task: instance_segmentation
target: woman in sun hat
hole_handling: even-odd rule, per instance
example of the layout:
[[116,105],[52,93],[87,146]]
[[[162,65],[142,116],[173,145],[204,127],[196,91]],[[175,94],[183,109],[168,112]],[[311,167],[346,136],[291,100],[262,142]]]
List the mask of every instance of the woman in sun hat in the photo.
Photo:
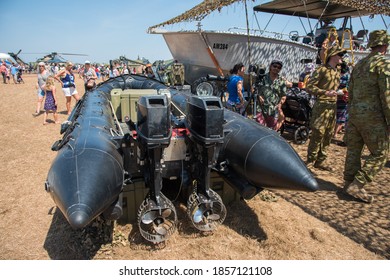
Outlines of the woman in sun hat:
[[84,84],[85,92],[90,89],[94,87],[95,83],[95,81],[97,78],[96,72],[95,70],[91,65],[90,61],[86,60],[84,64],[84,68],[80,73],[81,78],[83,78],[84,82]]
[[61,83],[62,89],[66,99],[66,104],[67,112],[68,116],[71,112],[71,97],[73,97],[77,102],[80,98],[77,91],[75,83],[75,78],[73,72],[72,73],[73,63],[71,62],[67,62],[64,69],[60,71],[55,75],[55,79]]

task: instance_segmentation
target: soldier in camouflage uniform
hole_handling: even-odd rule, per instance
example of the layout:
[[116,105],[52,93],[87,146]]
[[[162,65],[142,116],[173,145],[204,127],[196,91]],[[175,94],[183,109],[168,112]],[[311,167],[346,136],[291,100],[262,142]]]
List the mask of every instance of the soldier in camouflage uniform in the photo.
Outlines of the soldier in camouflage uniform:
[[[287,87],[286,82],[279,74],[283,64],[280,60],[273,60],[270,65],[269,71],[264,77],[261,81],[258,86],[258,102],[256,118],[257,122],[263,125],[271,128],[275,130],[278,130],[283,122],[283,113],[281,107],[284,102],[285,102],[286,98]],[[278,118],[280,120],[278,123]]]
[[[385,30],[377,30],[370,33],[368,45],[371,49],[371,53],[365,58],[358,62],[354,68],[351,77],[348,106],[349,110],[349,118],[346,136],[347,140],[347,154],[345,164],[344,177],[345,183],[344,188],[345,192],[354,197],[370,204],[373,200],[373,196],[367,194],[364,188],[364,185],[371,182],[376,174],[382,169],[387,160],[389,149],[390,113],[390,61],[384,57],[390,42],[390,37]],[[361,156],[364,144],[366,145],[370,153],[363,166],[361,166]]]
[[308,146],[307,159],[307,166],[309,169],[316,168],[328,171],[332,171],[332,169],[325,161],[327,157],[327,150],[331,142],[336,120],[336,110],[337,92],[340,82],[340,72],[337,68],[338,65],[342,63],[342,57],[347,52],[336,45],[328,50],[326,64],[320,66],[313,74],[307,85],[307,90],[310,94],[315,95],[317,99],[313,107],[310,125],[312,132]]

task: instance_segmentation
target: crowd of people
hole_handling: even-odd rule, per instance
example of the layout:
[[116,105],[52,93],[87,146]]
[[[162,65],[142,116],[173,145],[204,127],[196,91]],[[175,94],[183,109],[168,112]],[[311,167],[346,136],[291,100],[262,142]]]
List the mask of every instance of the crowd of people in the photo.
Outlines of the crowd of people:
[[[311,137],[308,146],[306,163],[309,170],[318,169],[333,172],[332,165],[327,161],[330,144],[343,131],[344,137],[340,144],[347,147],[347,152],[344,171],[344,192],[363,202],[370,203],[375,199],[365,191],[364,186],[371,182],[386,163],[389,151],[390,113],[390,62],[385,57],[390,41],[390,37],[385,30],[376,30],[369,34],[368,46],[372,52],[353,66],[342,60],[347,51],[342,49],[337,42],[337,36],[330,36],[319,53],[321,64],[316,68],[313,63],[307,63],[299,79],[298,87],[315,97],[310,120]],[[55,64],[50,66],[43,62],[38,63],[37,80],[37,102],[34,116],[41,115],[42,104],[44,111],[43,125],[47,125],[48,114],[53,112],[54,122],[58,124],[58,98],[54,82],[60,83],[66,102],[66,111],[69,116],[72,109],[71,102],[73,98],[76,102],[81,98],[75,83],[76,76],[84,81],[84,91],[86,92],[94,87],[99,79],[104,80],[124,74],[141,74],[154,79],[151,63],[139,69],[134,68],[130,69],[116,60],[109,66],[93,64],[88,60],[82,65],[75,65],[69,61],[62,68]],[[245,115],[250,94],[256,92],[256,105],[254,115],[257,122],[276,131],[280,130],[285,118],[282,107],[286,100],[287,90],[294,85],[279,74],[283,66],[283,61],[275,59],[269,64],[268,70],[254,87],[245,92],[244,85],[245,65],[240,62],[231,69],[227,89],[228,93],[227,108]],[[15,64],[8,65],[2,61],[0,69],[4,83],[10,83],[11,77],[15,84],[22,82],[23,67]],[[364,145],[368,148],[370,154],[362,165],[361,160]]]
[[[43,125],[47,124],[47,118],[49,113],[53,113],[54,122],[58,124],[57,105],[57,97],[55,87],[53,88],[54,82],[57,81],[60,85],[66,101],[66,111],[69,116],[72,109],[72,98],[77,102],[80,98],[80,94],[76,87],[76,76],[84,81],[84,92],[94,88],[100,79],[103,81],[124,74],[139,74],[144,75],[150,78],[154,78],[154,75],[151,63],[139,68],[140,74],[134,66],[130,72],[126,64],[122,64],[116,61],[112,63],[111,67],[106,65],[93,64],[89,61],[85,61],[85,63],[74,65],[72,62],[68,61],[61,67],[56,63],[49,65],[44,62],[39,62],[38,65],[36,90],[37,88],[37,102],[36,109],[32,116],[37,116],[41,114],[42,104],[44,111],[44,116]],[[3,74],[3,66],[1,70]]]
[[23,65],[19,65],[15,63],[11,63],[7,64],[6,61],[2,61],[0,66],[0,70],[4,84],[11,84],[11,77],[14,84],[19,84],[24,82],[22,75],[25,70],[25,66]]
[[[390,112],[390,61],[385,58],[390,41],[390,37],[385,30],[377,30],[370,33],[368,45],[371,50],[370,54],[361,60],[353,67],[343,60],[346,50],[341,48],[337,42],[337,36],[330,36],[320,55],[321,64],[316,69],[312,63],[305,64],[305,70],[299,78],[298,86],[315,97],[310,123],[311,134],[308,146],[306,165],[311,170],[318,169],[330,172],[334,171],[331,165],[327,160],[329,147],[333,138],[337,137],[340,132],[344,130],[344,138],[340,144],[347,147],[344,171],[344,182],[343,189],[345,193],[362,202],[373,203],[374,197],[367,193],[364,186],[373,181],[374,177],[384,166],[387,160],[389,152]],[[259,123],[272,129],[278,131],[283,124],[284,118],[282,106],[286,99],[287,88],[293,85],[278,74],[283,66],[282,60],[273,60],[270,65],[268,71],[258,84],[251,91],[257,90],[257,98],[256,119]],[[227,108],[242,113],[241,108],[245,107],[245,101],[243,91],[243,72],[245,68],[241,62],[233,67],[228,85],[229,98],[227,102]],[[362,153],[365,145],[370,153],[362,165]]]

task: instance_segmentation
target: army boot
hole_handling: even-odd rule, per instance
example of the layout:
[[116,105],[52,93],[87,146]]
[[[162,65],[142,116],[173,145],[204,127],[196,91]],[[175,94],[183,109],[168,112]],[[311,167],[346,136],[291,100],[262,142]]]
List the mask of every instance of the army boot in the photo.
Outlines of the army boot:
[[314,161],[306,161],[306,166],[311,172],[314,168]]
[[346,190],[352,182],[353,181],[345,181],[344,183],[343,190],[346,191]]
[[334,170],[334,168],[324,162],[316,162],[314,166],[315,168],[326,171],[333,172]]
[[373,196],[368,194],[364,188],[364,184],[355,179],[354,181],[347,186],[344,187],[344,191],[349,195],[364,202],[368,203],[372,203],[374,199],[374,197]]

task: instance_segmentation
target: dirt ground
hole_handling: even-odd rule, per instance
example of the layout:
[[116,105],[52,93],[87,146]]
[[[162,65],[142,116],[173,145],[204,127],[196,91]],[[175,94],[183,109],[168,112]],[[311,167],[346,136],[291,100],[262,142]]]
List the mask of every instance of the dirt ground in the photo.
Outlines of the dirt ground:
[[[315,171],[321,189],[314,193],[277,191],[269,194],[273,199],[264,199],[260,195],[249,201],[238,201],[226,206],[228,213],[224,224],[211,234],[203,234],[193,229],[185,215],[185,209],[183,205],[176,204],[179,218],[178,229],[165,244],[156,246],[142,240],[136,226],[131,224],[124,225],[108,224],[98,220],[92,226],[76,231],[71,229],[49,195],[44,191],[44,184],[50,165],[56,154],[51,149],[52,144],[60,138],[60,125],[53,122],[43,126],[43,115],[33,118],[37,97],[35,88],[36,74],[25,75],[23,84],[0,84],[0,160],[0,259],[6,260],[87,259],[176,259],[187,260],[191,259],[232,260],[244,259],[285,260],[367,260],[390,259],[390,215],[389,162],[368,190],[376,199],[372,205],[363,204],[350,199],[339,192],[342,181],[342,173],[345,154],[345,148],[332,144],[330,159],[338,170],[333,173]],[[61,122],[66,120],[65,99],[57,82],[57,93],[59,101],[59,118]],[[301,145],[292,145],[303,158],[308,144]],[[83,92],[82,80],[77,79],[78,91]]]

